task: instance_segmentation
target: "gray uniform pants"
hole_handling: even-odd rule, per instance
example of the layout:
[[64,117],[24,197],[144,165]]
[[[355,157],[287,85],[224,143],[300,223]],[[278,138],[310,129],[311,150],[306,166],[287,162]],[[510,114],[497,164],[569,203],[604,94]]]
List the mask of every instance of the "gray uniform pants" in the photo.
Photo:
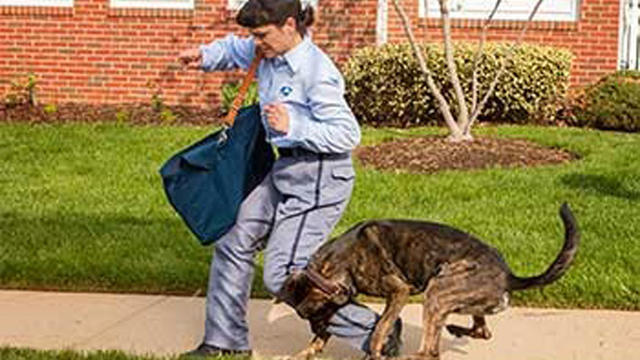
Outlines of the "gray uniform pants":
[[[206,310],[205,343],[227,349],[246,350],[250,349],[246,319],[246,309],[254,272],[254,259],[257,252],[264,249],[264,283],[267,290],[277,294],[291,270],[305,267],[311,256],[328,237],[344,211],[351,195],[354,181],[354,171],[351,159],[348,155],[340,157],[309,154],[301,156],[279,158],[267,178],[243,201],[234,227],[216,242],[210,273]],[[330,320],[329,332],[348,341],[354,347],[363,350],[379,316],[362,305],[352,304],[344,307]]]

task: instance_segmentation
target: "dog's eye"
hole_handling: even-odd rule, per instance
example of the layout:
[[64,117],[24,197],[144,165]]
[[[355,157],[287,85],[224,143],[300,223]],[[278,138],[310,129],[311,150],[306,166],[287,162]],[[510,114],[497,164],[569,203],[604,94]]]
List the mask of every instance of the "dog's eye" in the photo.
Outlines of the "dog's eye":
[[309,291],[308,283],[304,282],[295,287],[294,294],[294,298],[298,304],[299,303],[302,302],[307,295]]

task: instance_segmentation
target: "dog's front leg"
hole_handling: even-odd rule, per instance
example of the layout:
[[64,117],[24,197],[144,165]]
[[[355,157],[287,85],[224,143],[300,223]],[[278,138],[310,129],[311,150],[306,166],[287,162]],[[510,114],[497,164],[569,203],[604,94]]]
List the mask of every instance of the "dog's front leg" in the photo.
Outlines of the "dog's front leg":
[[311,359],[322,351],[328,340],[331,335],[327,333],[320,335],[315,335],[312,340],[304,350],[295,355],[294,354],[294,359]]
[[382,351],[385,341],[395,321],[397,320],[402,309],[407,302],[410,294],[410,286],[405,283],[402,279],[395,275],[387,275],[383,280],[386,288],[390,289],[387,298],[387,302],[383,313],[377,324],[371,337],[370,346],[370,352],[369,356],[373,359],[379,359],[383,356]]

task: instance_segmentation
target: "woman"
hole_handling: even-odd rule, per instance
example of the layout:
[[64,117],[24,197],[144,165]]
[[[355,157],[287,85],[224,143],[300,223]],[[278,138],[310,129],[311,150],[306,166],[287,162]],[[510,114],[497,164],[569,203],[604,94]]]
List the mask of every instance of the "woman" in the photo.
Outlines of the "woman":
[[[265,179],[243,202],[233,228],[216,242],[209,280],[205,333],[203,343],[187,355],[211,356],[231,354],[251,354],[246,321],[246,307],[252,283],[255,253],[264,248],[264,281],[266,289],[276,296],[288,275],[294,270],[304,268],[313,253],[329,235],[345,210],[352,191],[355,175],[350,154],[360,140],[360,132],[357,122],[344,98],[344,79],[328,56],[313,43],[307,33],[307,27],[313,23],[313,7],[301,8],[300,0],[249,0],[237,15],[236,22],[249,30],[251,37],[241,38],[231,34],[225,38],[181,53],[178,59],[191,68],[199,68],[205,71],[247,69],[258,51],[262,56],[257,73],[262,120],[269,142],[277,147],[280,156]],[[345,339],[358,348],[368,351],[368,340],[378,318],[376,314],[364,306],[353,304],[344,307],[331,321],[329,333]],[[387,347],[388,355],[398,351],[400,327],[399,322]]]

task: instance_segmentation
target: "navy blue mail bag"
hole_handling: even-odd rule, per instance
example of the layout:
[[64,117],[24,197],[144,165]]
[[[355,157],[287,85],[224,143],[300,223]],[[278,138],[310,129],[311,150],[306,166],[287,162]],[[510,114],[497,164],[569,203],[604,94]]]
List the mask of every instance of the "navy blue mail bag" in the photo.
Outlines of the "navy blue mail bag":
[[216,241],[234,225],[240,205],[244,199],[265,177],[270,171],[275,160],[275,155],[271,145],[266,142],[265,131],[260,119],[260,109],[257,104],[239,110],[232,127],[217,131],[174,155],[161,167],[160,172],[166,194],[170,203],[203,246]]

